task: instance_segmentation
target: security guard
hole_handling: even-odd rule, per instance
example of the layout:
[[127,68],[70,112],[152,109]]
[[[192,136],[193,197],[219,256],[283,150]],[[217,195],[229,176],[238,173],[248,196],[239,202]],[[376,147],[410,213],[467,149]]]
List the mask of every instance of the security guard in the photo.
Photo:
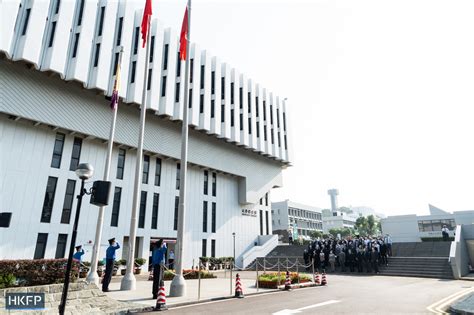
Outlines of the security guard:
[[84,254],[85,253],[83,249],[82,250],[82,245],[79,245],[75,247],[76,251],[77,252],[73,255],[73,259],[79,262],[80,264],[82,261],[82,257]]
[[115,240],[115,238],[112,238],[108,240],[109,244],[109,246],[106,251],[106,267],[105,274],[104,278],[102,282],[102,291],[105,292],[109,292],[109,291],[108,287],[111,280],[113,270],[114,266],[114,262],[116,258],[116,253],[115,253],[120,247],[120,246]]

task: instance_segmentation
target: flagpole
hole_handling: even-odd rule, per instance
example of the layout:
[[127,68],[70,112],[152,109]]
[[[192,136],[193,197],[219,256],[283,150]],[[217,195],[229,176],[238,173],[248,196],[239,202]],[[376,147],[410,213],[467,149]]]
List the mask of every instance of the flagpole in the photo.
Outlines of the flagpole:
[[[99,257],[103,223],[104,219],[104,214],[105,206],[99,207],[99,211],[95,237],[92,254],[91,263],[91,267],[88,275],[86,279],[87,282],[92,283],[99,285],[99,278],[97,272],[98,259]],[[113,110],[112,120],[111,125],[108,143],[107,155],[103,179],[105,181],[109,181],[110,171],[110,167],[112,156],[117,114],[118,104],[118,93],[117,95],[117,100]],[[117,86],[121,83],[116,81],[121,77],[117,78],[120,74],[118,73],[121,66],[123,49],[123,46],[120,47],[118,63],[115,75],[116,76],[115,83]]]
[[146,44],[146,49],[145,66],[142,97],[140,116],[140,130],[137,150],[133,198],[132,210],[129,241],[129,249],[126,267],[126,273],[121,282],[121,290],[136,290],[136,279],[133,273],[134,261],[134,255],[136,243],[137,226],[137,222],[140,192],[142,177],[143,148],[144,136],[144,132],[146,112],[147,87],[149,58],[150,50],[150,44],[149,46],[151,31],[150,27],[151,25],[151,16],[148,19],[148,28]]
[[185,296],[186,294],[186,283],[183,274],[183,252],[185,245],[185,223],[186,201],[186,188],[188,141],[188,95],[189,91],[188,87],[189,79],[189,57],[191,18],[191,0],[188,0],[187,10],[188,10],[188,23],[186,43],[186,55],[185,78],[184,90],[183,109],[182,137],[181,150],[180,184],[179,197],[178,220],[176,249],[175,256],[176,257],[175,270],[176,274],[173,279],[170,286],[170,296],[174,297]]

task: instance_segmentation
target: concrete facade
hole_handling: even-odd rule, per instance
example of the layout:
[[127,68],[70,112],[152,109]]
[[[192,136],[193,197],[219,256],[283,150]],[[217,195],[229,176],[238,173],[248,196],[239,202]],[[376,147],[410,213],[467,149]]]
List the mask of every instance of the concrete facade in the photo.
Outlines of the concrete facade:
[[457,211],[450,213],[430,205],[429,206],[430,215],[409,215],[389,216],[381,221],[382,232],[385,234],[389,233],[392,238],[393,242],[420,242],[422,238],[437,238],[442,237],[441,228],[446,224],[450,231],[450,236],[454,236],[456,225],[465,224],[474,224],[474,210],[462,211]]
[[280,202],[275,202],[271,204],[272,220],[273,231],[287,231],[290,229],[296,230],[298,236],[309,236],[312,231],[322,231],[323,227],[322,222],[321,209],[319,208],[293,202],[289,200],[287,200]]
[[[111,118],[110,101],[103,96],[111,96],[117,52],[123,45],[124,51],[121,72],[120,99],[111,169],[112,192],[109,205],[106,209],[100,257],[104,256],[107,238],[115,237],[122,247],[116,256],[125,259],[130,223],[133,184],[139,126],[139,110],[144,73],[145,53],[138,39],[144,1],[50,1],[14,0],[2,4],[2,34],[0,50],[0,77],[2,88],[2,101],[0,105],[0,206],[0,212],[12,213],[10,226],[0,232],[0,259],[41,258],[64,257],[70,238],[80,183],[73,171],[76,163],[89,162],[96,168],[93,180],[102,179]],[[259,236],[272,234],[270,207],[271,189],[282,185],[281,170],[289,165],[286,101],[260,86],[193,43],[190,52],[194,61],[191,100],[190,113],[188,191],[186,241],[184,267],[189,269],[199,256],[232,256],[232,232],[236,233],[236,258],[253,247]],[[149,180],[143,180],[135,257],[149,258],[150,242],[158,238],[169,239],[171,244],[176,237],[176,203],[179,190],[178,168],[180,153],[184,66],[177,61],[178,39],[176,30],[162,28],[157,20],[153,19],[151,28],[154,55],[148,62],[150,80],[145,131],[143,172]],[[77,244],[83,244],[86,251],[85,260],[90,260],[98,211],[86,195],[82,208],[78,231]],[[265,138],[256,132],[256,125],[274,134]],[[262,111],[273,111],[271,115],[262,115]]]
[[338,229],[343,228],[353,228],[357,219],[358,215],[357,214],[351,215],[353,214],[349,214],[339,211],[334,211],[333,213],[332,211],[332,216],[323,216],[322,220],[323,222],[323,232],[325,233],[329,233],[329,230],[334,228]]

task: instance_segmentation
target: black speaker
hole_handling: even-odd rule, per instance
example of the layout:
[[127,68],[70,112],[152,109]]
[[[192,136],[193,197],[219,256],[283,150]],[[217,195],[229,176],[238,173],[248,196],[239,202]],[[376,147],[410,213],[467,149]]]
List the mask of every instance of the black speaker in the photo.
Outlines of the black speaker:
[[8,228],[10,225],[12,213],[10,212],[2,212],[4,213],[0,213],[0,228]]
[[107,206],[109,202],[109,197],[110,193],[111,183],[110,181],[95,181],[93,184],[92,191],[93,191],[90,199],[90,203],[95,205],[98,206]]

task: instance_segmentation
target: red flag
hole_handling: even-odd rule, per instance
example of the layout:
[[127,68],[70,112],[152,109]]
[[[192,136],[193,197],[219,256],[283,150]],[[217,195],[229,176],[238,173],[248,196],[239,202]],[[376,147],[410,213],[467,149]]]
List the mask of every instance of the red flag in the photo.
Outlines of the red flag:
[[146,0],[143,17],[142,21],[141,26],[142,37],[143,43],[142,47],[145,47],[148,32],[149,28],[149,23],[152,13],[152,0]]
[[180,38],[180,50],[179,54],[181,60],[186,60],[187,39],[188,27],[188,9],[186,6],[185,14],[183,20]]

